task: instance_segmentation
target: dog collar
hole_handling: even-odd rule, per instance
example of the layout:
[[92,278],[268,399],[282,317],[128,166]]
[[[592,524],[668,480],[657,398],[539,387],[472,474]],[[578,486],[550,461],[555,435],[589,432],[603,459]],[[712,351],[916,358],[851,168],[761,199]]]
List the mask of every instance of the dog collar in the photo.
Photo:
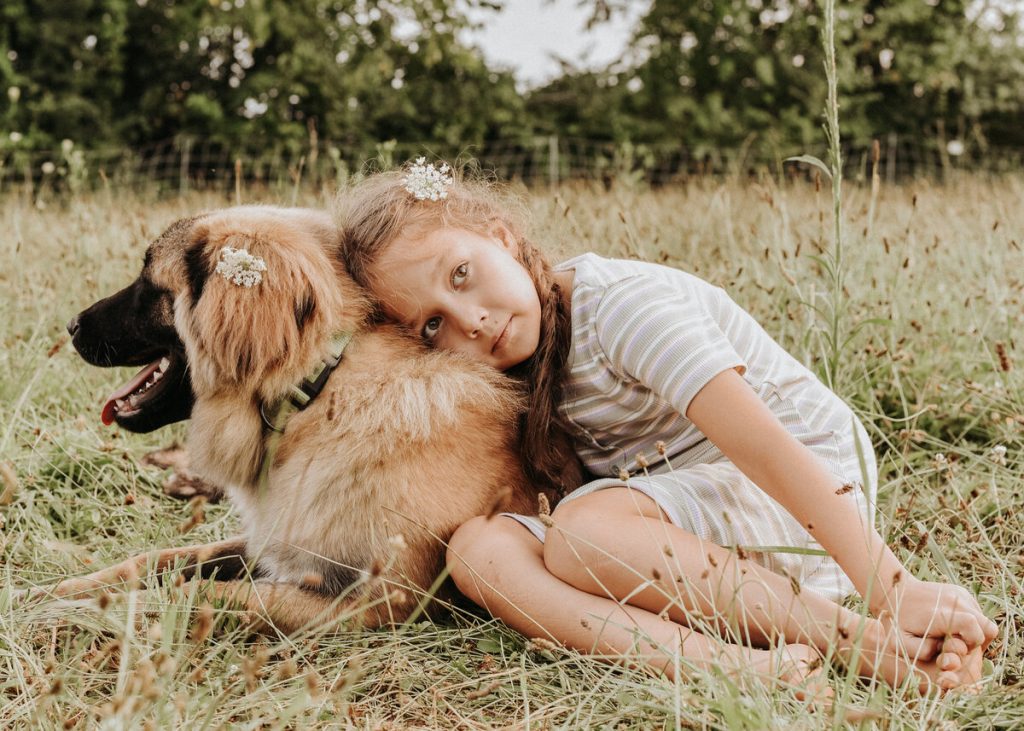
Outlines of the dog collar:
[[304,409],[321,393],[334,369],[340,364],[345,349],[352,338],[352,333],[343,332],[333,336],[328,346],[328,354],[300,383],[291,385],[284,397],[280,399],[272,409],[269,418],[261,402],[259,408],[261,419],[269,430],[257,484],[261,490],[266,481],[288,419],[295,413]]

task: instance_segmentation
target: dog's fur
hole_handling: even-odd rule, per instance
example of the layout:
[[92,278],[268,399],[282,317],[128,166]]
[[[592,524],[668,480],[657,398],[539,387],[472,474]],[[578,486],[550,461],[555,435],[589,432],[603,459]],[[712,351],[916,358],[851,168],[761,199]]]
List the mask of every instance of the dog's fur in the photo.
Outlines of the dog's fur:
[[[149,246],[141,276],[131,286],[83,311],[69,326],[75,347],[89,363],[104,366],[141,364],[167,356],[172,366],[136,410],[126,409],[115,418],[122,427],[143,432],[191,415],[188,449],[193,470],[224,489],[240,514],[244,537],[210,545],[145,554],[93,575],[61,582],[52,591],[65,597],[183,561],[207,575],[216,567],[216,594],[257,612],[285,632],[351,612],[354,603],[367,607],[360,617],[369,626],[406,618],[441,571],[445,541],[462,521],[497,510],[536,511],[537,493],[529,487],[515,451],[514,421],[522,405],[504,375],[455,355],[431,351],[391,326],[368,323],[369,305],[336,257],[337,232],[328,214],[299,209],[239,207],[176,222]],[[343,330],[357,333],[320,396],[289,420],[266,485],[256,484],[268,433],[259,409],[274,403],[323,359],[331,334]],[[214,271],[224,246],[243,248],[267,261],[263,282],[252,288],[234,285]]]

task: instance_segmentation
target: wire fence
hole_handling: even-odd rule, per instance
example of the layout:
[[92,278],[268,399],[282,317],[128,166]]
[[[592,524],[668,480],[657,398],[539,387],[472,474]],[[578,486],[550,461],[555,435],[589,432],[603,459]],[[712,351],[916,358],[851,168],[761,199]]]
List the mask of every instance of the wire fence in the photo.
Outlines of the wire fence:
[[[92,189],[155,186],[159,191],[180,192],[259,185],[274,187],[341,184],[354,175],[394,166],[421,155],[453,161],[468,161],[506,180],[517,180],[529,185],[554,185],[573,180],[659,185],[682,182],[695,177],[768,174],[796,177],[812,174],[807,167],[784,163],[787,158],[805,153],[824,157],[824,149],[790,148],[749,145],[733,149],[698,148],[677,144],[616,143],[566,137],[550,136],[488,142],[479,146],[457,146],[441,143],[400,143],[392,141],[356,147],[321,141],[292,150],[279,146],[257,154],[236,152],[214,141],[183,137],[135,149],[118,148],[82,149],[67,141],[57,150],[0,149],[0,192],[75,192]],[[851,179],[868,179],[874,170],[887,183],[922,177],[945,179],[962,171],[994,175],[1024,172],[1024,149],[969,148],[957,140],[948,142],[891,136],[868,144],[844,146],[844,174]]]

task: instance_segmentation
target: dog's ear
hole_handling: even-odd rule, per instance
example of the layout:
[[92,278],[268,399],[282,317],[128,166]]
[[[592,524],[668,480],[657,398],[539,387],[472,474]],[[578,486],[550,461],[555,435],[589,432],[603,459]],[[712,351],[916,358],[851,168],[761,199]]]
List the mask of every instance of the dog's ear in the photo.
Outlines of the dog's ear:
[[189,301],[180,314],[188,318],[188,330],[194,337],[185,339],[191,363],[198,372],[208,362],[216,371],[208,375],[219,382],[265,378],[272,371],[304,362],[303,335],[307,329],[325,326],[323,314],[341,306],[339,297],[331,283],[334,268],[319,243],[299,229],[280,225],[258,226],[214,221],[208,224],[198,223],[184,255]]

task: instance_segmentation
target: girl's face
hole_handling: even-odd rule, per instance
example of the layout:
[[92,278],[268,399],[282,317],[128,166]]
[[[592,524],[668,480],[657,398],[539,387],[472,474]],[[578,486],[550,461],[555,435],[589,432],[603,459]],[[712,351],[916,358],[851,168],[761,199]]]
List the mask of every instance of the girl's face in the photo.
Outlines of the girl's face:
[[528,359],[537,349],[540,336],[541,305],[533,280],[515,256],[517,247],[510,233],[501,226],[493,235],[484,235],[464,229],[446,227],[415,237],[401,236],[386,248],[374,266],[375,280],[374,291],[388,315],[436,347],[461,353],[500,370],[506,370]]

